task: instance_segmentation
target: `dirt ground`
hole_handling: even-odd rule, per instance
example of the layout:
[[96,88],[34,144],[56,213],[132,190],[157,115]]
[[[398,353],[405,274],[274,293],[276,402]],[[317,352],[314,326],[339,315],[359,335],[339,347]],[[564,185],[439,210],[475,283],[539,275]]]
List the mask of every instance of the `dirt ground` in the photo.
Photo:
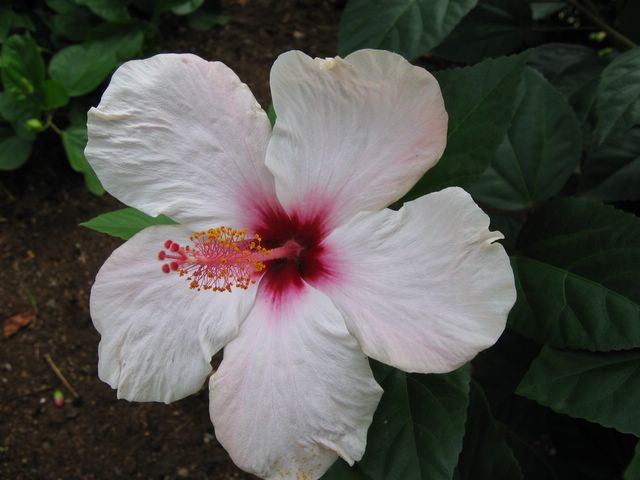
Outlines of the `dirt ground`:
[[[171,405],[117,401],[115,391],[97,378],[97,350],[99,337],[89,317],[88,301],[91,284],[101,264],[122,241],[77,226],[81,222],[121,206],[114,198],[92,196],[84,186],[81,177],[70,170],[57,137],[45,133],[38,141],[33,157],[21,171],[0,174],[0,321],[38,306],[36,318],[30,325],[9,338],[0,338],[0,479],[66,479],[173,478],[212,479],[254,478],[238,470],[216,441],[208,413],[207,390]],[[174,25],[163,26],[159,50],[191,53],[225,62],[247,83],[265,109],[270,104],[268,77],[271,64],[281,52],[297,48],[315,56],[335,56],[338,19],[344,2],[300,0],[278,1],[240,0],[224,2],[224,13],[231,16],[227,25],[206,33],[193,32]],[[59,369],[79,395],[78,399],[57,377],[47,358]],[[55,407],[52,396],[56,387],[63,390],[67,400],[62,408]]]

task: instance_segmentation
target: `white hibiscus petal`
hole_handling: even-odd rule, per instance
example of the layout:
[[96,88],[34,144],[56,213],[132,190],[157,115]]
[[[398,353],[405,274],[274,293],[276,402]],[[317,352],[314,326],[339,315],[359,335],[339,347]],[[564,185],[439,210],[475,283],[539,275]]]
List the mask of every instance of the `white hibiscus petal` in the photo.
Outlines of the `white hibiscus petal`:
[[327,261],[342,265],[342,279],[318,286],[332,299],[344,316],[348,329],[358,339],[366,355],[403,370],[426,373],[439,373],[451,371],[473,358],[478,352],[494,344],[504,329],[508,313],[516,299],[513,274],[508,257],[500,244],[493,242],[502,237],[500,233],[488,231],[489,219],[463,189],[449,188],[407,203],[400,211],[385,210],[375,213],[363,213],[333,232],[325,241],[325,245],[334,257]]
[[175,273],[163,273],[158,255],[166,239],[187,244],[189,232],[179,226],[158,226],[145,229],[114,251],[99,271],[91,292],[90,309],[94,325],[101,335],[99,350],[99,377],[118,391],[118,397],[130,400],[171,402],[200,390],[211,370],[210,363],[212,355],[236,335],[240,324],[251,308],[257,289],[242,290],[225,293],[199,292],[189,288],[189,282]]
[[300,52],[287,52],[277,59],[271,71],[271,85],[274,107],[278,116],[267,152],[267,165],[276,178],[276,189],[279,198],[289,212],[307,209],[330,210],[335,226],[360,211],[380,209],[402,197],[428,169],[436,163],[445,148],[448,119],[440,89],[435,78],[423,69],[412,65],[399,55],[384,51],[360,50],[343,59],[313,59]]
[[285,301],[273,303],[266,289],[269,278],[264,277],[254,308],[242,326],[238,337],[227,345],[220,369],[211,379],[211,415],[217,437],[238,466],[265,479],[318,479],[339,455],[351,463],[361,458],[365,448],[367,430],[382,391],[373,378],[366,358],[346,329],[340,314],[325,295],[305,284]]
[[88,143],[85,154],[107,191],[125,203],[153,216],[164,214],[195,230],[239,220],[245,225],[253,207],[275,199],[274,180],[264,164],[265,154],[271,131],[268,119],[247,86],[240,81],[233,71],[220,62],[208,62],[194,55],[163,54],[144,60],[136,60],[125,63],[115,73],[97,108],[92,108],[88,114]]

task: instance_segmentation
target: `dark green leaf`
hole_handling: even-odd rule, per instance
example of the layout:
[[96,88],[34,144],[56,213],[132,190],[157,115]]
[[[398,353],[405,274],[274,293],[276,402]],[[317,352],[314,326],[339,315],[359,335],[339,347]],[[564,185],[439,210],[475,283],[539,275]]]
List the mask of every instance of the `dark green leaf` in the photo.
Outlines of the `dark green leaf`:
[[579,179],[579,189],[587,195],[599,198],[606,202],[640,200],[640,124],[630,130],[619,135],[612,135],[605,140],[604,144],[597,147],[587,155],[582,167]]
[[384,365],[375,363],[376,380],[385,391],[369,431],[366,453],[357,467],[373,480],[393,479],[414,480],[451,480],[462,445],[469,391],[469,367],[464,367],[450,374],[438,375],[424,375],[408,374]]
[[553,82],[556,77],[572,66],[586,60],[592,60],[597,58],[597,52],[591,48],[578,44],[556,43],[548,43],[529,50],[528,65],[539,71],[548,79]]
[[494,57],[511,53],[515,51],[523,44],[532,22],[530,6],[524,0],[480,0],[475,8],[464,18],[435,50],[434,54],[453,60],[466,63],[474,63],[488,57]]
[[559,350],[545,346],[530,368],[517,389],[517,393],[549,407],[558,412],[595,422],[622,432],[640,436],[640,349],[622,352],[595,353]]
[[95,14],[110,22],[126,22],[130,17],[126,4],[123,0],[75,0],[76,4],[85,6]]
[[51,110],[65,106],[69,101],[69,96],[63,86],[54,80],[46,80],[43,85],[44,93],[44,101],[42,107],[45,110]]
[[630,130],[632,126],[640,124],[640,46],[626,52],[615,59],[603,70],[600,83],[598,87],[596,102],[596,111],[598,119],[597,129],[594,133],[597,144],[603,144],[607,138],[613,133],[619,134]]
[[533,20],[540,20],[548,17],[554,14],[567,6],[567,4],[563,2],[553,2],[544,1],[540,2],[532,2],[530,5],[532,13]]
[[32,98],[38,98],[42,94],[45,72],[45,65],[39,48],[35,41],[28,35],[13,35],[3,44],[1,60],[2,82],[5,90],[18,100],[24,100]]
[[447,146],[443,156],[435,167],[426,173],[406,198],[412,198],[453,185],[466,186],[478,178],[490,164],[498,147],[505,136],[517,103],[519,86],[521,82],[526,60],[525,54],[488,60],[471,67],[441,71],[436,76],[442,89],[449,118]]
[[104,233],[127,240],[143,229],[150,226],[176,224],[173,220],[163,215],[156,217],[151,217],[133,208],[125,208],[110,212],[100,215],[86,222],[81,223],[82,226]]
[[62,134],[63,145],[68,159],[71,166],[74,170],[83,174],[88,189],[93,193],[97,195],[102,195],[104,190],[94,171],[87,161],[84,155],[84,151],[87,141],[87,132],[86,125],[71,125]]
[[188,25],[195,30],[206,31],[216,27],[225,25],[229,22],[230,18],[229,16],[223,14],[197,11],[188,16]]
[[636,480],[640,478],[640,440],[636,446],[634,455],[630,463],[625,471],[624,480]]
[[412,59],[428,51],[438,45],[476,4],[478,0],[349,0],[340,20],[338,47],[340,55],[344,56],[360,48],[378,48],[396,52],[408,59]]
[[39,117],[40,112],[35,103],[29,100],[18,100],[6,92],[0,92],[0,117],[12,124],[17,135],[26,140],[32,140],[35,136],[33,132],[29,131],[26,127],[26,122],[30,119]]
[[177,15],[186,15],[190,14],[194,12],[200,8],[204,2],[204,0],[187,0],[171,9],[171,12]]
[[522,480],[523,476],[519,466],[499,427],[492,414],[486,398],[480,386],[472,382],[470,400],[463,448],[456,471],[455,480]]
[[515,210],[529,208],[545,200],[558,193],[578,164],[582,150],[580,127],[573,111],[563,96],[552,87],[540,74],[529,68],[525,72],[523,85],[524,89],[507,134],[499,147],[491,164],[478,180],[471,185],[469,190],[478,201],[505,210]]
[[323,475],[322,480],[370,480],[369,478],[357,469],[357,467],[350,467],[343,459],[338,459],[330,469]]
[[640,221],[637,217],[591,200],[575,198],[559,198],[546,204],[531,217],[520,234],[517,253],[512,259],[518,293],[517,301],[509,317],[509,325],[524,335],[558,347],[602,351],[626,349],[640,347],[640,290],[637,285],[640,274]]
[[33,143],[32,141],[15,135],[10,132],[0,132],[0,170],[13,170],[18,168],[26,162],[31,153]]
[[268,117],[272,127],[275,125],[276,119],[277,118],[275,110],[273,106],[273,104],[272,102],[269,106],[267,113]]

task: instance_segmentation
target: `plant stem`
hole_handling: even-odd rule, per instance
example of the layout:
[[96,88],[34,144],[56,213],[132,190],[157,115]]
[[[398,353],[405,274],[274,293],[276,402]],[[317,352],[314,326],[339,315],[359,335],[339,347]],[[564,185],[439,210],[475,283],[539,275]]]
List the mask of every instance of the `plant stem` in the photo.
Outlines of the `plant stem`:
[[616,30],[610,25],[597,13],[588,8],[578,0],[567,0],[567,3],[573,7],[608,34],[609,36],[620,44],[628,48],[633,48],[637,47],[637,44],[621,33]]

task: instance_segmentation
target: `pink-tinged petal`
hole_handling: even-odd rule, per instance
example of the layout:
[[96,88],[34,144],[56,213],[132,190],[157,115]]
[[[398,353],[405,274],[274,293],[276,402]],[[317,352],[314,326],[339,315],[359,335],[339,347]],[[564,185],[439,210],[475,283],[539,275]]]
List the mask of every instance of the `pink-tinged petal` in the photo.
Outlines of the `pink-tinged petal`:
[[171,402],[196,392],[201,388],[211,370],[210,363],[212,356],[237,334],[240,324],[247,315],[254,300],[257,288],[220,293],[191,290],[188,282],[176,272],[164,273],[157,255],[166,240],[187,244],[189,232],[179,226],[158,226],[145,229],[114,251],[99,271],[91,292],[90,309],[94,325],[101,335],[99,350],[99,377],[119,392],[117,397],[130,400]]
[[333,232],[325,241],[334,254],[333,262],[343,267],[342,281],[326,282],[319,286],[333,301],[344,316],[348,329],[359,341],[365,353],[378,360],[406,371],[428,373],[440,373],[454,370],[497,341],[505,327],[508,313],[516,299],[513,274],[507,254],[496,240],[502,238],[501,233],[488,231],[489,219],[463,189],[449,188],[407,203],[398,211],[386,210],[375,213],[363,213]]
[[136,60],[125,63],[115,73],[97,108],[92,108],[88,114],[88,143],[85,154],[107,191],[125,203],[153,216],[164,214],[197,231],[218,224],[245,226],[252,216],[251,208],[275,200],[274,180],[264,164],[267,144],[271,133],[269,121],[247,86],[240,81],[233,71],[220,62],[208,62],[194,55],[163,54],[144,60]]
[[367,359],[360,350],[354,338],[349,335],[340,314],[325,295],[303,283],[298,283],[285,293],[280,291],[273,297],[278,288],[267,283],[282,280],[276,277],[264,277],[254,307],[242,326],[239,335],[225,347],[223,363],[210,381],[211,397],[211,416],[217,437],[238,466],[265,479],[318,479],[339,456],[351,463],[361,458],[365,448],[367,430],[382,392],[372,376]]
[[423,69],[412,65],[399,55],[384,51],[360,50],[343,59],[313,59],[297,51],[284,53],[276,61],[271,72],[271,88],[277,119],[267,153],[267,165],[275,177],[278,197],[288,211],[296,211],[301,205],[309,209],[331,210],[333,224],[337,225],[360,211],[381,209],[404,195],[426,171],[438,161],[445,147],[448,118],[439,86],[434,77]]

